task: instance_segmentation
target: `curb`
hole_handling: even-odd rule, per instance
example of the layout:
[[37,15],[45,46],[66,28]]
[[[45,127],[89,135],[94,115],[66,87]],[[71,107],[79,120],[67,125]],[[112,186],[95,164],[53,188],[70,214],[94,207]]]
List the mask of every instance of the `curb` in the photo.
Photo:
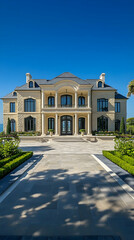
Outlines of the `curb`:
[[91,156],[107,171],[116,182],[118,182],[118,183],[123,189],[123,191],[124,189],[126,193],[130,195],[129,196],[134,200],[134,190],[127,184],[115,173],[104,163],[97,157],[93,154]]
[[[38,159],[33,161],[33,163],[29,164],[24,170],[20,176],[14,179],[12,183],[9,183],[9,184],[3,191],[0,195],[0,203],[11,193],[22,180],[27,174],[28,171],[30,170],[41,160],[42,156],[41,154]],[[16,172],[19,170],[17,168],[18,168],[22,165],[20,165],[15,169],[13,171],[15,172],[16,169]],[[34,157],[34,155],[29,159],[26,161],[30,161],[32,157],[33,159]],[[8,173],[11,174],[12,174],[12,172]],[[9,175],[4,176],[6,177]],[[25,163],[24,161],[23,165]],[[26,165],[28,164],[27,162]]]

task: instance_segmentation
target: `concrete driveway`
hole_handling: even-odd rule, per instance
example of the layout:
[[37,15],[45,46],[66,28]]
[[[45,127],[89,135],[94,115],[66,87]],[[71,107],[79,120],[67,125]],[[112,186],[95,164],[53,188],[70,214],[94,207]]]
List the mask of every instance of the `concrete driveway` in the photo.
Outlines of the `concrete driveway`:
[[46,236],[95,235],[99,236],[104,235],[120,236],[122,240],[133,240],[134,236],[134,201],[91,156],[92,153],[100,153],[102,149],[113,148],[113,143],[103,141],[103,143],[71,142],[63,142],[41,143],[21,143],[21,147],[25,150],[31,149],[37,153],[43,153],[44,157],[37,163],[35,167],[31,169],[18,185],[5,199],[0,205],[0,235],[19,235]]

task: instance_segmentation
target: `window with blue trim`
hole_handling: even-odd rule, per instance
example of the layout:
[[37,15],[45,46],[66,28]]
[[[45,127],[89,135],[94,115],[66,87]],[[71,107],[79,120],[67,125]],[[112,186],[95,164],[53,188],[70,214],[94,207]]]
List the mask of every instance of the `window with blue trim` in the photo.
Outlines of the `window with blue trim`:
[[115,112],[120,112],[120,102],[116,102],[115,105]]
[[99,112],[108,111],[108,99],[101,98],[103,99],[97,99],[97,111]]
[[33,81],[30,81],[29,84],[29,88],[33,88]]
[[100,80],[98,83],[98,88],[102,87],[102,82]]
[[10,112],[15,112],[15,102],[10,102]]
[[25,99],[24,102],[24,111],[27,112],[35,112],[36,110],[36,101],[34,99],[30,98],[29,99]]

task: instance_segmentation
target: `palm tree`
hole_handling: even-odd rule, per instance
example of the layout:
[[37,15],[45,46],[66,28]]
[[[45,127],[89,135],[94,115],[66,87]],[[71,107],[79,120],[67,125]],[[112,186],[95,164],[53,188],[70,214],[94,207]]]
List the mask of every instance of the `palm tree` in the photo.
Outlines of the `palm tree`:
[[134,80],[133,80],[129,83],[128,88],[128,92],[127,97],[130,97],[132,93],[134,96]]

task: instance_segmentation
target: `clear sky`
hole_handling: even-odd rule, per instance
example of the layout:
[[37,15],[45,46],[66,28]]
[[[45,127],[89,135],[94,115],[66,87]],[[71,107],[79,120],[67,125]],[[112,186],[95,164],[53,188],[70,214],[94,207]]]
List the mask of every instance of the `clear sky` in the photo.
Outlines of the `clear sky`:
[[[25,83],[25,73],[30,72],[33,78],[45,78],[50,79],[64,72],[70,72],[84,79],[89,78],[98,78],[102,72],[106,72],[106,83],[118,89],[120,93],[126,96],[128,83],[134,78],[134,0],[37,0],[0,0],[0,97],[5,95],[14,90],[15,87]],[[134,117],[134,95],[128,101],[128,117]],[[0,101],[0,124],[2,121],[2,101]]]

